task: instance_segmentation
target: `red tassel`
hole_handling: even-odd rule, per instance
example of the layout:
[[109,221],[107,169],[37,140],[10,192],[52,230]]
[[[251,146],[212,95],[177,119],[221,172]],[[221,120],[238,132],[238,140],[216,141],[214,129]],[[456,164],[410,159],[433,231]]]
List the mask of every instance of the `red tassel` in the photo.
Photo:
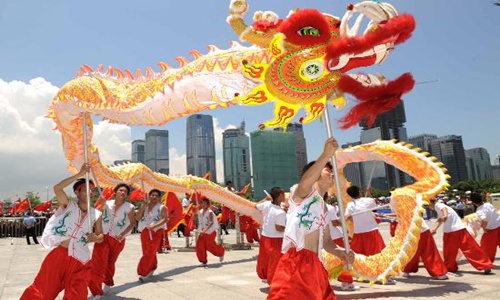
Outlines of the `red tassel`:
[[367,118],[367,125],[372,127],[377,116],[382,113],[394,108],[400,103],[402,95],[412,90],[415,83],[414,79],[410,73],[405,73],[395,80],[386,83],[381,85],[373,86],[366,86],[349,76],[343,75],[339,82],[339,89],[345,93],[349,93],[356,97],[360,102],[347,113],[344,117],[339,120],[342,129],[347,129],[355,125],[365,118]]

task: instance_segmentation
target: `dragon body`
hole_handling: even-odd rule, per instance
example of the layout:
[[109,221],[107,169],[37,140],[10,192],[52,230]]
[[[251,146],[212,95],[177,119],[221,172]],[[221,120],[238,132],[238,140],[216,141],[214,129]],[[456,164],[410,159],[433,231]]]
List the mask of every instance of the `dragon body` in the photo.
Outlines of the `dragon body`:
[[[255,12],[252,25],[247,26],[243,20],[249,6],[245,0],[232,0],[227,21],[241,40],[252,44],[249,48],[232,41],[231,48],[224,50],[209,45],[209,52],[203,55],[197,51],[191,51],[193,62],[178,56],[179,67],[175,68],[163,62],[159,63],[160,71],[156,72],[151,67],[133,72],[116,68],[82,66],[76,77],[64,85],[53,99],[48,115],[55,123],[62,136],[62,146],[71,171],[76,173],[84,161],[86,149],[93,174],[101,186],[112,187],[121,182],[126,182],[146,190],[154,188],[179,193],[198,192],[262,223],[262,214],[248,201],[208,180],[192,176],[174,177],[154,172],[143,164],[133,163],[110,167],[101,162],[98,149],[92,142],[92,115],[102,116],[108,122],[132,125],[162,125],[170,121],[195,113],[239,104],[254,105],[275,101],[274,118],[261,124],[260,128],[284,127],[295,118],[301,107],[307,112],[300,120],[304,124],[320,118],[329,102],[340,108],[345,104],[345,93],[351,93],[359,103],[341,120],[344,128],[351,126],[366,116],[371,123],[378,113],[391,109],[399,103],[401,96],[413,88],[413,80],[408,73],[393,81],[386,81],[383,76],[362,73],[346,74],[353,69],[383,62],[395,46],[409,38],[415,26],[413,18],[407,14],[399,16],[394,8],[386,3],[366,1],[350,6],[344,16],[340,18],[309,9],[293,11],[286,19],[280,19],[274,12]],[[446,187],[446,176],[440,166],[424,154],[390,141],[379,141],[372,144],[357,146],[338,153],[339,174],[347,163],[374,160],[382,160],[412,175],[416,180],[415,184],[393,191],[401,221],[395,236],[381,254],[370,257],[357,256],[353,271],[360,276],[373,280],[398,272],[414,251],[421,222],[420,204]],[[341,263],[326,254],[328,270]],[[363,18],[369,19],[365,31],[358,35]],[[349,184],[342,175],[343,189]],[[351,18],[357,14],[354,24],[350,26]]]

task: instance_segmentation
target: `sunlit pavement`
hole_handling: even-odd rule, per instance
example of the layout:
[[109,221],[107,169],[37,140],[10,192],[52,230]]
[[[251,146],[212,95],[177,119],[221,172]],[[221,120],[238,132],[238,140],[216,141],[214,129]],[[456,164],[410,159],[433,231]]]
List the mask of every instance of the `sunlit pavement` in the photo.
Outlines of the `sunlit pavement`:
[[[136,269],[141,253],[139,234],[128,236],[125,248],[118,260],[114,286],[102,299],[265,299],[269,289],[267,284],[262,282],[256,275],[255,269],[258,246],[254,246],[249,250],[236,250],[226,251],[224,263],[220,264],[218,258],[209,254],[208,268],[201,268],[193,251],[184,251],[185,238],[178,238],[175,233],[168,238],[175,251],[158,255],[159,265],[153,277],[144,283],[139,282]],[[357,283],[360,287],[358,291],[348,292],[339,291],[340,283],[332,281],[338,299],[482,299],[500,299],[500,251],[498,251],[492,275],[484,275],[474,269],[464,260],[460,260],[460,272],[455,276],[450,276],[449,280],[439,281],[431,279],[423,268],[416,274],[409,278],[398,276],[396,285],[370,285],[366,283]],[[30,285],[48,251],[37,245],[27,245],[24,238],[12,239],[0,239],[0,300],[18,299],[26,287]],[[234,243],[236,239],[234,230],[228,235],[224,235],[224,243]],[[384,237],[388,240],[388,224],[382,223],[380,227]],[[442,235],[441,231],[435,236],[440,248]]]

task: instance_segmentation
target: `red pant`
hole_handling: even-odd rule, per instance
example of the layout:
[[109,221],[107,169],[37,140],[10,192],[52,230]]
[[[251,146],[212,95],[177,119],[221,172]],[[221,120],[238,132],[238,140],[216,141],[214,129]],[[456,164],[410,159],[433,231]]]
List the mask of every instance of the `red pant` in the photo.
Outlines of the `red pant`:
[[59,246],[48,253],[41,266],[40,270],[35,278],[33,283],[25,290],[20,299],[30,300],[35,299],[54,300],[64,288],[64,295],[63,299],[87,299],[87,288],[90,278],[91,266],[90,262],[84,265],[73,257],[68,256],[68,249],[61,246]]
[[478,270],[490,269],[494,267],[486,254],[480,247],[475,240],[465,228],[460,230],[448,233],[444,233],[443,238],[443,250],[444,262],[449,272],[455,272],[458,270],[458,266],[456,258],[459,250],[460,249],[471,265]]
[[350,244],[351,248],[355,253],[362,254],[366,256],[374,255],[379,253],[385,248],[385,244],[381,235],[378,229],[363,233],[355,233]]
[[214,233],[208,234],[203,234],[199,236],[196,245],[196,253],[197,257],[200,262],[205,264],[208,262],[207,257],[207,251],[211,253],[215,256],[220,257],[224,256],[225,250],[223,246],[216,244],[215,240],[216,236],[216,231],[212,232]]
[[395,236],[395,233],[398,223],[399,222],[395,221],[396,220],[390,222],[390,236],[393,237]]
[[113,278],[115,273],[115,265],[119,255],[125,247],[125,239],[121,242],[106,234],[102,243],[96,243],[93,250],[91,263],[92,267],[92,275],[90,281],[89,288],[93,296],[94,295],[103,295],[102,284],[104,283],[109,286],[114,286]]
[[[148,229],[144,229],[141,233],[141,240],[142,252],[143,254],[140,260],[138,265],[137,270],[138,275],[142,276],[146,276],[152,271],[156,270],[157,266],[157,252],[159,248],[162,238],[163,234],[163,230],[151,231]],[[150,231],[151,235],[152,239],[150,239]]]
[[261,236],[259,251],[257,262],[256,269],[258,276],[262,279],[267,279],[268,283],[270,284],[272,280],[278,263],[282,255],[281,251],[283,238],[272,237]]
[[[171,250],[172,249],[170,244],[169,241],[168,234],[168,230],[165,229],[163,234],[162,236],[162,240],[159,247],[158,251],[162,251],[165,246],[166,251],[167,250]],[[161,228],[160,230],[162,230]]]
[[250,226],[246,229],[245,233],[246,237],[248,243],[259,242],[260,244],[260,240],[257,228],[252,226]]
[[[340,282],[353,283],[353,278],[352,274],[348,270],[344,269],[340,274],[338,278],[336,279]],[[343,248],[345,247],[343,237],[341,237],[333,240],[335,244]]]
[[279,262],[271,284],[269,294],[267,300],[271,299],[318,300],[334,300],[336,297],[329,282],[327,272],[318,257],[318,254],[305,249],[297,252],[295,248],[290,248],[282,257]]
[[483,233],[481,240],[481,246],[484,251],[487,255],[492,263],[495,259],[497,248],[498,247],[500,247],[500,227],[496,227],[498,228]]
[[440,255],[433,237],[429,229],[421,233],[417,249],[414,256],[406,266],[405,265],[404,272],[407,273],[414,273],[418,272],[419,261],[420,257],[427,271],[431,276],[436,277],[444,275],[447,273],[447,269]]

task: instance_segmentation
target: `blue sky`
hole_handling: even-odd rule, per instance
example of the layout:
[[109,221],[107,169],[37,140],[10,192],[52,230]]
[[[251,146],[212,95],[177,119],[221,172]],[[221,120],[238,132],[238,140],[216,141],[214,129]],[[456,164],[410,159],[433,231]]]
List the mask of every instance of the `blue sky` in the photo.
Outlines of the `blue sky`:
[[[222,48],[228,47],[229,41],[238,39],[226,22],[229,1],[221,0],[191,1],[116,1],[49,1],[5,0],[0,2],[0,119],[0,140],[1,169],[13,167],[24,171],[18,177],[0,176],[0,200],[23,190],[22,182],[36,182],[29,187],[43,194],[46,186],[51,186],[66,175],[64,157],[58,158],[59,153],[51,153],[47,144],[20,145],[23,132],[15,131],[12,126],[28,126],[26,132],[43,129],[50,130],[50,121],[37,120],[42,126],[28,118],[45,115],[50,98],[57,89],[72,78],[82,64],[94,66],[101,64],[131,69],[155,66],[158,61],[165,61],[176,66],[175,56],[188,56],[192,48],[206,54],[206,46],[212,44]],[[412,72],[417,82],[434,81],[416,85],[413,91],[404,97],[407,117],[406,126],[409,136],[423,133],[462,135],[465,148],[485,147],[493,159],[500,151],[499,117],[500,41],[500,7],[494,6],[491,1],[452,1],[422,0],[418,1],[390,1],[399,11],[413,14],[417,21],[417,28],[412,38],[395,50],[383,65],[355,70],[370,73],[382,73],[391,79],[405,72]],[[272,10],[284,18],[290,9],[311,7],[342,17],[349,2],[329,0],[257,1],[249,0],[250,10],[246,17],[248,24],[255,10]],[[272,104],[258,107],[236,107],[205,112],[214,116],[220,130],[246,119],[247,131],[254,131],[259,123],[272,117]],[[309,158],[313,159],[321,152],[326,133],[324,123],[316,122],[305,127]],[[185,118],[167,124],[162,128],[170,130],[171,146],[179,157],[185,153]],[[358,141],[360,133],[358,126],[342,132],[335,125],[334,134],[341,143]],[[33,172],[33,157],[44,158],[44,153],[58,161]],[[143,138],[146,127],[130,129],[130,139]],[[348,111],[332,111],[333,124]],[[24,150],[25,158],[19,154],[19,147],[35,148],[38,146],[44,151]],[[24,113],[27,105],[39,108],[38,112]],[[44,170],[59,177],[39,178]],[[59,139],[51,147],[61,147]],[[47,88],[47,92],[40,93],[40,87]],[[103,138],[108,144],[113,142],[106,139],[103,131]],[[17,122],[6,122],[10,117]],[[111,147],[108,156],[113,157]]]

